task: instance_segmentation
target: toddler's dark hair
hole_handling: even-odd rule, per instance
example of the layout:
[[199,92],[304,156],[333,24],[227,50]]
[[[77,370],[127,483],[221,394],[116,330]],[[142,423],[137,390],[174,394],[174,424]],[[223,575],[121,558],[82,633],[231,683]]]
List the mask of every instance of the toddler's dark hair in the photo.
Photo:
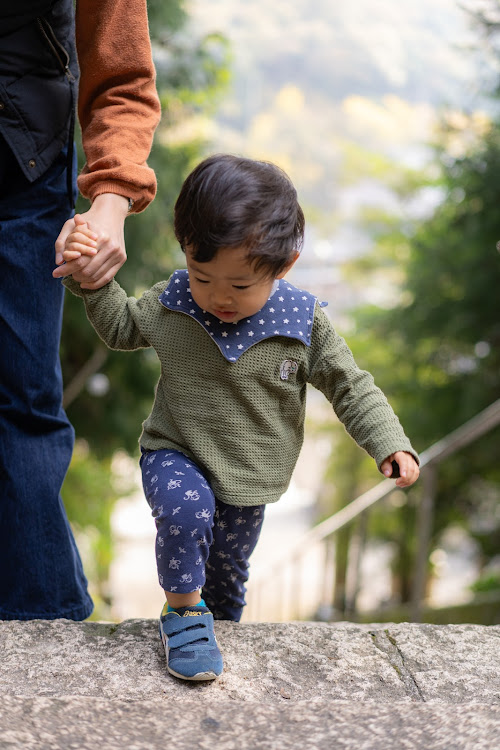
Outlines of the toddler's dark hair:
[[262,268],[269,275],[275,277],[284,269],[302,247],[304,232],[304,215],[298,202],[296,190],[287,175],[274,164],[226,154],[218,154],[205,159],[188,175],[182,187],[174,208],[174,229],[176,237],[184,251],[189,248],[195,261],[202,263],[212,260],[220,248],[247,248],[249,261],[254,261],[254,269]]

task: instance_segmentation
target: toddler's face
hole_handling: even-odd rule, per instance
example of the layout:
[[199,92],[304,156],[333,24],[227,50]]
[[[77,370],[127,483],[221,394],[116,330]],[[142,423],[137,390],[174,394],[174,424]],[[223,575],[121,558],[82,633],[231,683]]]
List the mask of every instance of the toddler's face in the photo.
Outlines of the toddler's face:
[[[261,269],[255,271],[253,265],[248,261],[246,248],[220,248],[211,261],[201,263],[193,260],[189,249],[186,250],[186,258],[192,296],[199,307],[227,323],[235,323],[256,313],[263,307],[271,293],[274,281]],[[287,269],[276,278],[283,278]]]

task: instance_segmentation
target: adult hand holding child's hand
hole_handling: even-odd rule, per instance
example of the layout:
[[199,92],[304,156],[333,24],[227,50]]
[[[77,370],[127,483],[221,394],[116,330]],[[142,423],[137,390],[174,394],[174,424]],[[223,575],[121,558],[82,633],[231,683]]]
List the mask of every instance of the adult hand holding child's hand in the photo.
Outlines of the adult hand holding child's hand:
[[73,220],[73,228],[66,236],[62,253],[62,261],[68,263],[82,256],[94,257],[97,252],[97,246],[98,234],[92,231],[90,226],[82,215],[76,214]]
[[85,289],[99,289],[110,281],[125,262],[126,258],[124,235],[124,222],[128,209],[128,200],[122,196],[111,194],[103,194],[96,197],[90,209],[82,215],[77,214],[65,223],[55,244],[57,268],[53,271],[53,278],[63,278],[71,275]]

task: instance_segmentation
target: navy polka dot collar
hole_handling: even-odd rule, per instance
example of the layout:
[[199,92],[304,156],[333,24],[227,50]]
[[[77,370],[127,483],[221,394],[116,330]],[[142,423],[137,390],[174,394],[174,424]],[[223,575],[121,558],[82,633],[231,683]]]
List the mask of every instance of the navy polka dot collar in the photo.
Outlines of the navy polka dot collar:
[[[171,310],[189,315],[199,323],[216,343],[224,357],[230,362],[234,362],[252,346],[262,340],[276,336],[283,336],[300,340],[308,347],[310,344],[316,298],[308,292],[299,289],[282,279],[276,282],[272,293],[262,309],[249,318],[242,319],[236,323],[226,323],[200,308],[193,299],[190,292],[188,271],[184,269],[173,273],[166,288],[159,298],[162,305]],[[320,303],[321,307],[327,303]]]

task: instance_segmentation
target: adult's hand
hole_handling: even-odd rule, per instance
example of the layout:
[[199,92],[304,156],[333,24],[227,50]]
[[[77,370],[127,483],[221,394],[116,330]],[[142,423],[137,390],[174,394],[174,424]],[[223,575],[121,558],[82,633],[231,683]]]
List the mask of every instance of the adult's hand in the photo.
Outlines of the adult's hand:
[[[128,211],[128,198],[115,194],[107,193],[96,196],[89,210],[79,216],[94,233],[96,240],[95,246],[80,247],[80,252],[73,252],[70,260],[65,252],[66,239],[75,229],[76,225],[74,217],[65,223],[55,244],[57,268],[53,272],[53,278],[61,278],[71,275],[84,289],[99,289],[110,281],[125,262],[126,258],[124,235],[124,221]],[[66,262],[62,254],[66,254]]]

